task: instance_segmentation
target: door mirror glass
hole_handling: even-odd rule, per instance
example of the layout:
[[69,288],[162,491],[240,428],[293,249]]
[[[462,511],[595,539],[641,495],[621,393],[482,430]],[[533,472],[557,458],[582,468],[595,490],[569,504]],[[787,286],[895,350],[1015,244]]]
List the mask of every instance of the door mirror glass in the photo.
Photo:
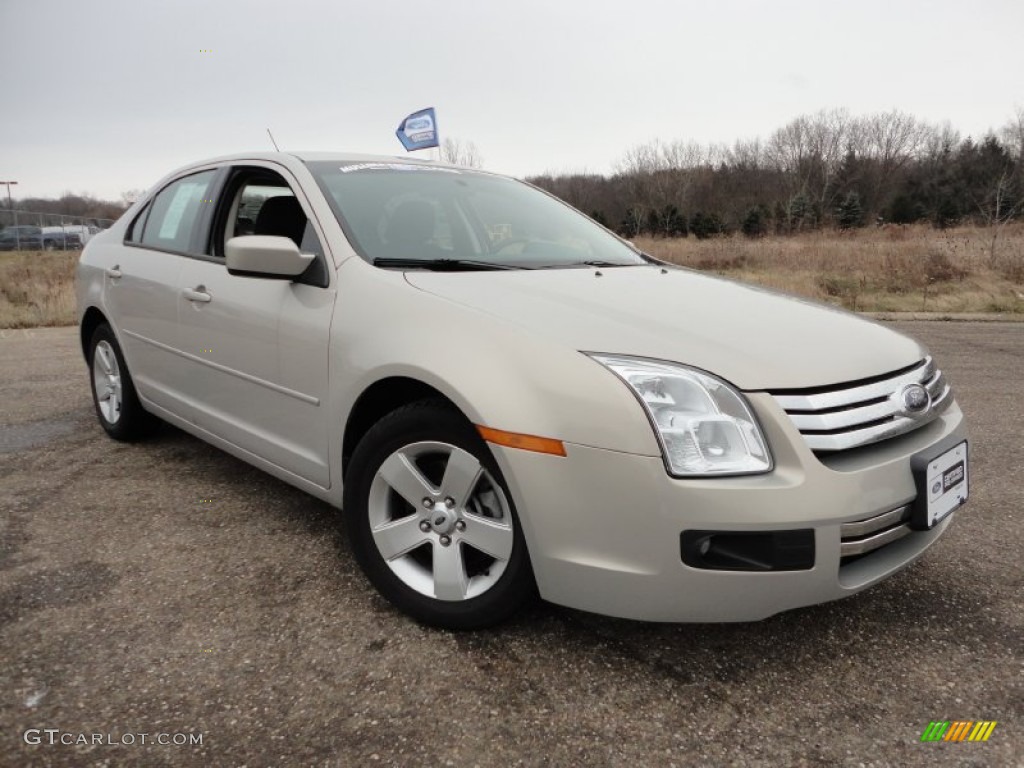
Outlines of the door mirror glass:
[[265,235],[245,235],[228,239],[225,245],[226,266],[230,274],[238,276],[284,279],[291,279],[301,275],[315,258],[314,254],[302,254],[293,240],[289,237]]

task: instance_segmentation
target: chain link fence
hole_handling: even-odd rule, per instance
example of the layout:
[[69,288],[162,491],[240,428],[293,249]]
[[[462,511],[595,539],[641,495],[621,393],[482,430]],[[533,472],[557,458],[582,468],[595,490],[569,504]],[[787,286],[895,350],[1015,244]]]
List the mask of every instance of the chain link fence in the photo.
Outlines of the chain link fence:
[[76,250],[82,248],[91,237],[110,226],[114,219],[73,215],[16,209],[0,208],[0,251],[21,250]]

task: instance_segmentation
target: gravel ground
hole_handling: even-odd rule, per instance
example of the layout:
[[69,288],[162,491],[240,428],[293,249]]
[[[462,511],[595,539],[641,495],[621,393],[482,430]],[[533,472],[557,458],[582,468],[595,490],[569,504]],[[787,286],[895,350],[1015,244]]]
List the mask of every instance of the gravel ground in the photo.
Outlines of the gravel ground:
[[[952,323],[896,323],[928,344],[951,379],[969,419],[972,442],[972,501],[918,565],[852,599],[739,625],[653,625],[602,618],[537,602],[501,629],[463,635],[422,628],[394,612],[364,581],[347,549],[336,511],[175,429],[166,428],[150,442],[128,446],[107,439],[94,419],[74,328],[6,331],[0,339],[0,479],[0,765],[309,765],[523,765],[1024,766],[1023,527],[1024,325]],[[919,736],[930,720],[998,720],[988,743],[920,743]],[[71,745],[26,745],[23,735],[30,728],[135,740],[135,745]],[[202,746],[140,744],[141,733],[202,735]]]

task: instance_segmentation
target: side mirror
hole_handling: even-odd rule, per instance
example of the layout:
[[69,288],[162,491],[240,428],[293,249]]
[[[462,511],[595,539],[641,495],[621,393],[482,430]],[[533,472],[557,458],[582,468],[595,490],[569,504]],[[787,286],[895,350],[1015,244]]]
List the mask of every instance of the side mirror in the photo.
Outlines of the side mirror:
[[231,238],[225,243],[226,264],[229,274],[236,276],[278,279],[291,279],[301,275],[315,258],[313,254],[302,254],[294,242],[288,237],[261,235],[247,235]]

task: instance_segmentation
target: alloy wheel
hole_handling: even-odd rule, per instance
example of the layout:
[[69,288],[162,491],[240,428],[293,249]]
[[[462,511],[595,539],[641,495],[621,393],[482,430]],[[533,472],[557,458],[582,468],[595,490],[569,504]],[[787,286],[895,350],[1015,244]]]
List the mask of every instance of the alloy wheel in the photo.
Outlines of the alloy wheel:
[[445,601],[464,601],[486,593],[502,576],[512,554],[515,537],[513,518],[508,501],[499,485],[472,453],[445,442],[427,441],[409,444],[392,453],[379,467],[371,485],[367,509],[372,537],[380,554],[393,573],[406,585],[422,595]]
[[108,341],[102,339],[94,349],[92,369],[94,385],[98,406],[103,417],[109,424],[115,424],[121,416],[122,400],[122,392],[121,375],[116,356],[112,347]]

